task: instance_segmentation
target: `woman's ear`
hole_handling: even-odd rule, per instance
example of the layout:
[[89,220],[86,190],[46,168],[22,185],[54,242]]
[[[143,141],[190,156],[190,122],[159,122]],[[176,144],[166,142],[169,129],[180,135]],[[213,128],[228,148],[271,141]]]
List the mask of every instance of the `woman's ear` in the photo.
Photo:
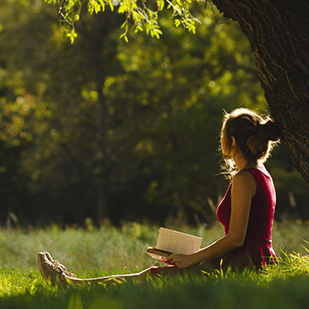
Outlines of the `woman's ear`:
[[231,136],[232,140],[231,149],[233,149],[236,145],[236,140],[234,136]]

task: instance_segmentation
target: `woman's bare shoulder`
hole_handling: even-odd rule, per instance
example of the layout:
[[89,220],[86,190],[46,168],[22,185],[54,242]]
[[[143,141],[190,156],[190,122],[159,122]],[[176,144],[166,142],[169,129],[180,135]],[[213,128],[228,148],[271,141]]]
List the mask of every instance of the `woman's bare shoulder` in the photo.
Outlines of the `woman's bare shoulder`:
[[247,170],[244,169],[240,171],[233,177],[233,184],[234,188],[237,187],[242,188],[246,188],[252,192],[254,196],[256,189],[256,182],[255,178],[252,173],[251,173]]

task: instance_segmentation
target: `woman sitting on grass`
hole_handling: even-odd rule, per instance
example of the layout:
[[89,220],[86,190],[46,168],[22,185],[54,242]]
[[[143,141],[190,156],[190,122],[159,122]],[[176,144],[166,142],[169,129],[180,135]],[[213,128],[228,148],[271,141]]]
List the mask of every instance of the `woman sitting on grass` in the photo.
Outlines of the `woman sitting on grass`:
[[255,113],[247,109],[238,109],[225,115],[221,133],[221,149],[232,180],[223,199],[218,207],[217,214],[218,219],[223,225],[225,229],[225,235],[221,238],[208,246],[190,255],[172,254],[164,260],[170,265],[160,267],[154,266],[137,273],[86,279],[80,279],[67,271],[65,267],[58,262],[53,260],[48,252],[39,252],[38,259],[40,270],[45,280],[76,283],[91,282],[108,282],[111,278],[140,280],[150,276],[164,276],[193,272],[201,273],[210,272],[221,267],[224,269],[228,268],[242,270],[246,269],[257,270],[269,263],[275,263],[275,253],[272,247],[271,236],[276,200],[275,188],[271,177],[263,164],[268,158],[273,145],[279,138],[279,130],[273,121],[268,118],[264,119]]

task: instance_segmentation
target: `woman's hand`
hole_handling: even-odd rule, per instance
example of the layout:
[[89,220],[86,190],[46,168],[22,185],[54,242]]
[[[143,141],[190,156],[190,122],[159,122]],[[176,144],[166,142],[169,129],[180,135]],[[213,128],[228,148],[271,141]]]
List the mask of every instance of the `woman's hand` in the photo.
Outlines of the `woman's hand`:
[[179,268],[186,268],[191,266],[197,263],[198,261],[195,260],[193,254],[189,255],[179,254],[171,254],[171,255],[164,259],[163,262],[174,265]]

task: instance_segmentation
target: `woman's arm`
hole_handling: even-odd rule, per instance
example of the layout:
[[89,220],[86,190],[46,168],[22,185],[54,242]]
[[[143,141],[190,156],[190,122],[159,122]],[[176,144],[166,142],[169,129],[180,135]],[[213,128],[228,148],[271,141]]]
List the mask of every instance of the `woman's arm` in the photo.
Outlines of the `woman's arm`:
[[220,257],[243,245],[246,236],[251,206],[252,197],[255,195],[256,189],[256,183],[253,175],[244,169],[234,176],[231,191],[231,211],[229,231],[228,234],[206,247],[190,255],[173,254],[166,258],[167,263],[175,264],[177,267],[182,268],[188,267],[204,260],[209,260]]

